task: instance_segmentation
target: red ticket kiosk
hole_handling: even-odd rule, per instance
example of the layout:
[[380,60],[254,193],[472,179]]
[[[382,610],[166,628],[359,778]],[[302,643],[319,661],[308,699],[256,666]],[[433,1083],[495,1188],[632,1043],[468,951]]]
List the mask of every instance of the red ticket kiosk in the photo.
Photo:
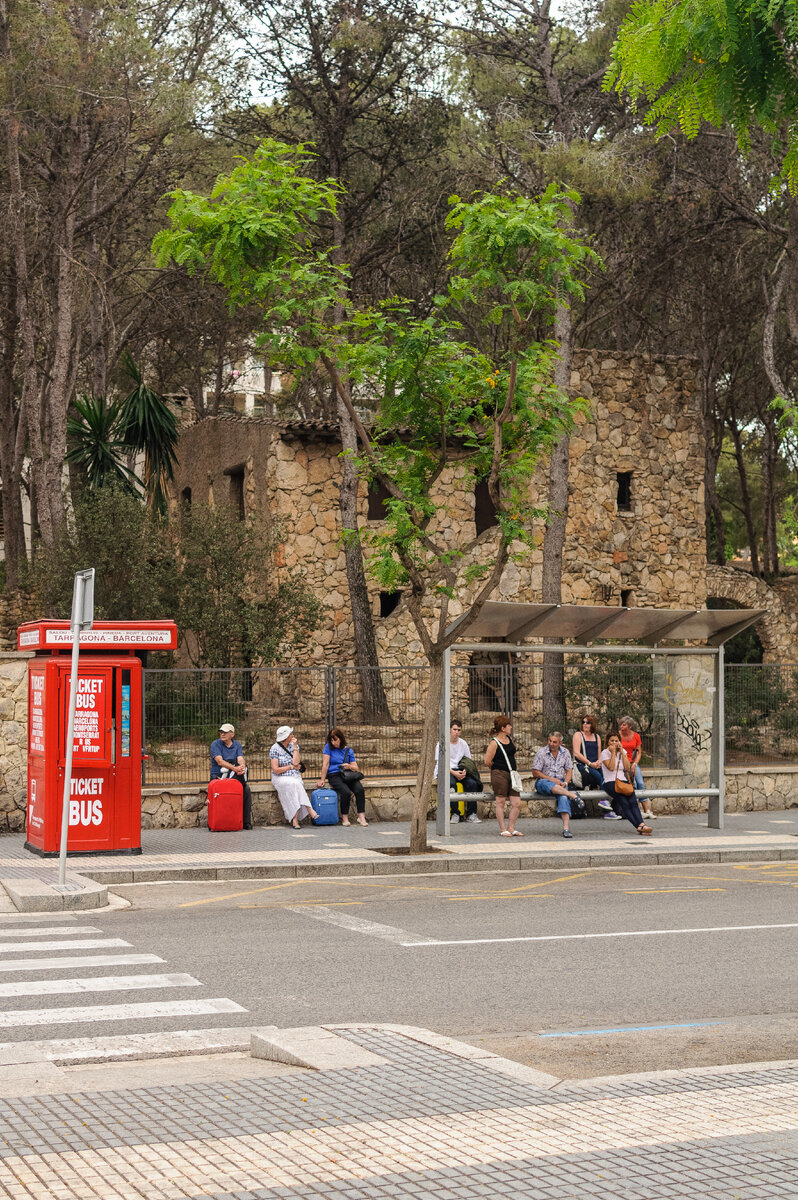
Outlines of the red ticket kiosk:
[[[71,854],[141,853],[142,663],[136,651],[175,649],[178,629],[172,621],[130,622],[95,621],[91,629],[80,632],[78,673],[67,850]],[[28,668],[28,748],[26,848],[45,857],[59,854],[72,642],[69,621],[43,620],[18,627],[18,649],[36,652]]]

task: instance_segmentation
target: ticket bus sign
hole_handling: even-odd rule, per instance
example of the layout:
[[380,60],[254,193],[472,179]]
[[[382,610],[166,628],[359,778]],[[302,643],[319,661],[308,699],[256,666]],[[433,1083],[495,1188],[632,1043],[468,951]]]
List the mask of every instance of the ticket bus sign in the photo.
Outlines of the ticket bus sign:
[[[71,773],[67,801],[67,854],[141,853],[142,662],[139,653],[143,650],[174,649],[178,631],[172,621],[134,622],[95,622],[91,630],[81,630],[75,696]],[[72,637],[69,622],[44,620],[19,627],[18,646],[34,653],[28,668],[28,747],[27,848],[40,855],[57,856],[59,852],[69,713]]]

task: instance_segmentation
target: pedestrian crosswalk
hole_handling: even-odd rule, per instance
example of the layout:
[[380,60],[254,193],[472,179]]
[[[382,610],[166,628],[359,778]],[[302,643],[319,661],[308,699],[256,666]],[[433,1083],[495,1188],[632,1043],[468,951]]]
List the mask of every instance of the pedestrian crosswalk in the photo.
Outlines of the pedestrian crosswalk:
[[[84,1042],[98,1027],[137,1030],[158,1028],[161,1022],[173,1034],[202,1033],[197,1027],[199,1019],[227,1013],[246,1013],[246,1008],[226,997],[186,996],[186,989],[203,989],[202,981],[185,972],[169,972],[163,958],[151,952],[140,953],[124,938],[108,936],[97,926],[76,924],[73,916],[36,926],[10,922],[0,927],[0,1034],[16,1040],[0,1043],[0,1055],[18,1045],[27,1028],[36,1027],[44,1034],[48,1026],[62,1030],[64,1026],[74,1026],[74,1036]],[[109,1002],[75,1004],[75,996],[89,998],[96,996]],[[140,1003],[129,998],[131,992],[147,993]],[[187,1023],[186,1029],[177,1030],[174,1022]],[[141,971],[142,966],[153,966],[153,971]]]

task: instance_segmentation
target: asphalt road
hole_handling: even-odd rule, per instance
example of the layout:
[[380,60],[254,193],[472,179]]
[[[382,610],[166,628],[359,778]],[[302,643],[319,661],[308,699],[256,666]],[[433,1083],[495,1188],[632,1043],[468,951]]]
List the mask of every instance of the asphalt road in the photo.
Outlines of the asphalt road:
[[[357,1021],[416,1024],[469,1040],[558,1075],[585,1076],[706,1064],[798,1058],[798,864],[784,863],[530,872],[439,876],[117,886],[114,891],[133,903],[130,909],[72,923],[97,933],[59,935],[62,941],[101,941],[101,947],[30,950],[30,943],[50,942],[50,934],[23,937],[13,918],[0,922],[0,1042],[271,1023],[283,1026]],[[160,990],[139,987],[120,998],[133,1004],[228,1002],[227,1010],[141,1017],[142,1009],[121,1010],[108,1019],[69,1013],[72,1006],[117,1006],[118,993],[42,994],[42,984],[64,979],[98,980],[110,974],[162,973]],[[163,963],[109,967],[103,959],[70,968],[40,964],[96,955],[156,955]],[[107,947],[108,938],[128,944]]]

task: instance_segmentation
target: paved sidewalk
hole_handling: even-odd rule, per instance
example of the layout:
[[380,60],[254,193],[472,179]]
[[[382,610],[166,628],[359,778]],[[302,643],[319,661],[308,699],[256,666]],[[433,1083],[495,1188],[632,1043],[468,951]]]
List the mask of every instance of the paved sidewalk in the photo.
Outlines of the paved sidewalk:
[[798,1189],[798,1062],[774,1063],[564,1083],[470,1047],[399,1027],[355,1026],[335,1029],[337,1034],[384,1060],[376,1065],[313,1071],[306,1070],[163,1085],[18,1096],[0,1103],[0,1196],[35,1200],[313,1200],[684,1200],[789,1200]]
[[[385,850],[408,846],[408,824],[374,822],[367,827],[305,826],[300,831],[270,826],[232,833],[211,833],[205,829],[142,831],[143,854],[69,857],[69,870],[104,884],[166,879],[286,878],[331,875],[370,875],[503,869],[508,870],[663,863],[675,864],[726,861],[773,861],[798,859],[798,810],[727,814],[725,830],[707,829],[705,813],[658,818],[651,838],[640,838],[627,823],[592,820],[573,822],[573,841],[562,839],[559,819],[520,821],[524,838],[499,838],[495,822],[455,825],[450,839],[439,838],[430,823],[429,843],[441,852],[415,857],[386,855]],[[57,871],[57,860],[38,857],[25,850],[23,834],[0,837],[0,881],[26,878],[52,881]]]

